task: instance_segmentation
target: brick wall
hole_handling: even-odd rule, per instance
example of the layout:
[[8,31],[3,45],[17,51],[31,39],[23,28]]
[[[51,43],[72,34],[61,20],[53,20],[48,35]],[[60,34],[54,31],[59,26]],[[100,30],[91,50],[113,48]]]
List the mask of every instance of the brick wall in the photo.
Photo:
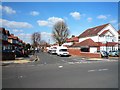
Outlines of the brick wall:
[[13,52],[2,52],[2,60],[15,60],[15,53]]
[[85,52],[81,52],[79,48],[69,48],[68,50],[70,54],[70,55],[74,56],[78,56],[91,58],[101,58],[101,55],[98,53],[93,53]]

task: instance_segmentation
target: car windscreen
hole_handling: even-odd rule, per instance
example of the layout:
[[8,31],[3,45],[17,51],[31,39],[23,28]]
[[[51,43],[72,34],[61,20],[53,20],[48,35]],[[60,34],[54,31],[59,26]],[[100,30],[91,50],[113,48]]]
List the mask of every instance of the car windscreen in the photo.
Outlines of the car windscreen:
[[58,51],[62,51],[66,52],[68,50],[66,49],[61,49]]

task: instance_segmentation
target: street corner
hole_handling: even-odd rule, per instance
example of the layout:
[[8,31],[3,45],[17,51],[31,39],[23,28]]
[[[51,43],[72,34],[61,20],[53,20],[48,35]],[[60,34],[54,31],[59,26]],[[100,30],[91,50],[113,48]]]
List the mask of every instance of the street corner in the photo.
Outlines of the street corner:
[[0,66],[6,66],[11,64],[15,62],[12,60],[5,60],[7,61],[2,61],[0,62]]
[[29,59],[29,61],[33,62],[38,61],[41,59],[36,55],[31,55]]
[[102,61],[107,59],[105,58],[88,58],[88,60],[93,61]]
[[27,60],[16,60],[12,63],[18,64],[22,64],[28,63],[32,62],[28,59],[29,60],[25,59]]

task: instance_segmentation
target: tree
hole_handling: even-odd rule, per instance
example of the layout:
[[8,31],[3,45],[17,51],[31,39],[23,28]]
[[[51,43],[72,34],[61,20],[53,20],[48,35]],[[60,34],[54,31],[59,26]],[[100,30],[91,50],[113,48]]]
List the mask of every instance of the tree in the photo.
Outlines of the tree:
[[31,46],[28,42],[26,45],[27,50],[31,48]]
[[38,47],[40,43],[41,39],[41,34],[38,32],[36,32],[32,34],[32,42],[34,50],[35,50],[35,47]]
[[69,33],[67,25],[64,21],[58,21],[58,23],[57,21],[53,27],[53,30],[52,35],[53,33],[53,37],[58,43],[60,47],[64,42],[65,42],[67,37],[68,37]]

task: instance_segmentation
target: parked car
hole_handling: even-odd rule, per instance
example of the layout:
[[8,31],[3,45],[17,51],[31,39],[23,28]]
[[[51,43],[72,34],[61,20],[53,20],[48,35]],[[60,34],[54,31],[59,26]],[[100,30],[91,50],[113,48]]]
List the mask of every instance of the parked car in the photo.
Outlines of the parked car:
[[59,48],[58,46],[56,52],[58,56],[69,56],[68,48],[66,47],[60,46]]
[[98,51],[96,52],[101,54],[101,57],[105,57],[108,58],[109,56],[109,54],[105,51]]
[[23,54],[21,49],[18,49],[14,50],[16,57],[21,57],[25,55]]
[[4,50],[1,52],[14,52],[14,50],[8,49]]
[[108,52],[104,51],[101,51],[101,56],[106,58],[110,57],[109,56]]
[[48,53],[53,54],[58,54],[56,53],[57,47],[58,46],[52,46],[48,49]]
[[119,51],[109,51],[109,56],[114,56],[112,57],[116,56],[119,56]]

